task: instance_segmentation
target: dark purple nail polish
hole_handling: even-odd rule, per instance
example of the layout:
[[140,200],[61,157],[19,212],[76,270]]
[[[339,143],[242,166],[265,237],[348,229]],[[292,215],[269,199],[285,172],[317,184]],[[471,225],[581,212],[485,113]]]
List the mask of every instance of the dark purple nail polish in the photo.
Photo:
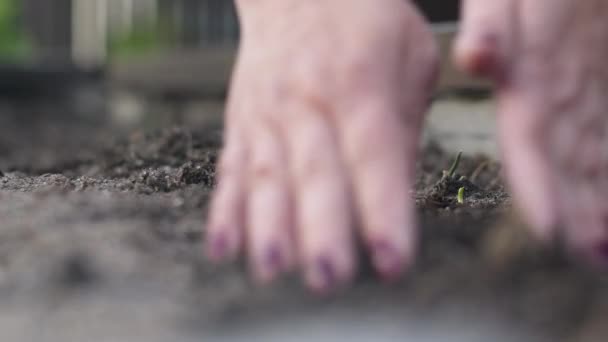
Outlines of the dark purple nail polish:
[[264,258],[264,264],[271,272],[275,272],[283,267],[283,257],[282,253],[280,249],[276,244],[267,249],[266,254]]
[[333,265],[328,257],[323,256],[323,257],[318,258],[316,265],[316,271],[321,281],[318,286],[318,290],[324,292],[328,291],[335,285],[337,278],[335,269]]
[[208,254],[210,259],[217,262],[226,257],[228,248],[228,241],[226,235],[223,233],[218,233],[211,237],[210,238],[209,250]]
[[602,258],[604,263],[608,263],[608,241],[604,241],[597,246],[596,249],[597,254]]
[[403,270],[404,262],[401,256],[393,246],[392,244],[386,241],[377,241],[371,245],[372,260],[375,267],[382,277],[389,281],[397,278]]

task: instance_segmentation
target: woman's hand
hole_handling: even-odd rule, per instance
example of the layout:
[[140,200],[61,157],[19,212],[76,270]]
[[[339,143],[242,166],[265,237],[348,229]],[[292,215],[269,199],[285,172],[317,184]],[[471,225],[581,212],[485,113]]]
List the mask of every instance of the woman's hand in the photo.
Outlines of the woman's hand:
[[214,261],[230,260],[245,250],[255,279],[265,284],[282,273],[297,268],[301,270],[310,289],[325,292],[350,280],[356,270],[355,240],[360,236],[369,250],[374,267],[385,278],[395,278],[413,261],[417,241],[414,202],[410,192],[413,182],[415,160],[424,112],[427,108],[437,69],[437,51],[429,28],[411,3],[401,0],[241,0],[238,5],[242,28],[242,43],[232,82],[226,116],[225,146],[219,166],[219,183],[213,199],[207,230],[207,253]]

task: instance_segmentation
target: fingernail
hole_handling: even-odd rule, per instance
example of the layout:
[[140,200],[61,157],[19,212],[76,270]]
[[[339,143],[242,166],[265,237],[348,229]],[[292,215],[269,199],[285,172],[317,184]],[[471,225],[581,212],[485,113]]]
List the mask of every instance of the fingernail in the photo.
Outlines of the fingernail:
[[208,256],[212,261],[217,262],[221,261],[222,259],[226,257],[228,248],[228,241],[227,236],[223,233],[214,234],[210,237],[210,241],[208,247]]
[[281,270],[283,266],[283,255],[280,249],[277,245],[273,245],[267,249],[265,254],[263,258],[263,265],[267,270],[269,274],[273,275],[277,272]]
[[277,275],[281,270],[283,266],[283,256],[282,252],[277,245],[273,245],[251,260],[255,263],[252,265],[255,279],[259,285],[266,285],[272,282]]
[[317,259],[317,260],[312,271],[311,278],[309,281],[310,286],[312,287],[314,291],[324,294],[330,291],[335,284],[337,279],[336,276],[336,271],[333,265],[328,257],[321,257]]
[[399,277],[403,271],[404,265],[404,261],[401,255],[393,245],[386,241],[380,241],[372,244],[371,248],[373,264],[377,271],[385,280],[392,281]]
[[460,49],[469,52],[464,55],[466,59],[465,63],[470,72],[476,75],[489,76],[493,76],[497,73],[499,66],[498,56],[499,44],[499,37],[495,34],[488,33],[481,35],[474,33],[469,33],[465,32],[460,36],[459,41]]
[[604,264],[608,264],[608,241],[605,241],[601,243],[596,247],[596,252],[602,260],[602,261]]

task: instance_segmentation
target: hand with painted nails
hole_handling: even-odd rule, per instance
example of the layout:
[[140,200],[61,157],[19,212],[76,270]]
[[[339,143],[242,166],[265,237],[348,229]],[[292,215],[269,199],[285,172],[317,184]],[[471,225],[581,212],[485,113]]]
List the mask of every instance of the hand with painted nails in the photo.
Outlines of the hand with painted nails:
[[455,53],[456,61],[464,70],[490,77],[495,81],[499,110],[498,116],[499,134],[506,176],[517,204],[530,224],[536,236],[547,241],[560,237],[574,254],[604,267],[608,264],[608,68],[608,0],[465,0],[463,18]]
[[[213,200],[207,232],[208,254],[215,260],[234,258],[246,250],[254,276],[261,282],[267,282],[284,272],[298,267],[311,288],[324,292],[350,279],[355,271],[354,239],[360,235],[380,275],[391,279],[411,264],[416,245],[416,223],[410,191],[423,114],[435,77],[437,63],[436,48],[427,26],[409,2],[398,0],[356,0],[350,1],[242,0],[239,5],[244,37],[234,75],[227,114],[226,146],[220,164],[220,181]],[[548,241],[560,235],[575,253],[603,266],[608,263],[607,142],[608,73],[605,64],[608,54],[608,0],[465,0],[461,28],[455,52],[457,65],[468,72],[492,78],[496,85],[499,109],[498,123],[505,173],[518,206],[538,237]]]
[[428,27],[410,2],[399,0],[370,1],[282,0],[248,1],[237,1],[242,30],[242,38],[238,60],[234,70],[226,116],[225,146],[219,165],[219,179],[210,210],[206,234],[207,254],[215,261],[231,260],[245,252],[254,278],[261,283],[270,282],[284,272],[298,269],[311,289],[325,293],[350,280],[356,271],[355,240],[360,237],[371,255],[373,264],[380,275],[389,279],[398,276],[413,260],[416,244],[416,221],[413,200],[409,193],[413,183],[415,160],[424,112],[427,108],[437,69],[437,50]]

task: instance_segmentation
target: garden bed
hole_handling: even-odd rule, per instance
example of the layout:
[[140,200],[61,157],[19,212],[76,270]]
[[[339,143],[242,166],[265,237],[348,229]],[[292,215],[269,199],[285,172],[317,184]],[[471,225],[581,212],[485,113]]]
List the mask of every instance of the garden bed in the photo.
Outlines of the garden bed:
[[[605,321],[608,316],[608,290],[606,278],[588,271],[556,250],[535,245],[510,213],[511,202],[500,178],[500,164],[485,156],[464,156],[453,177],[442,177],[456,157],[431,142],[424,147],[419,164],[415,196],[421,220],[421,247],[415,268],[397,284],[388,285],[378,282],[364,261],[354,285],[329,298],[316,298],[303,289],[295,275],[263,290],[250,285],[243,264],[216,267],[203,258],[204,214],[214,182],[216,161],[221,142],[221,131],[204,127],[172,128],[152,133],[124,133],[111,126],[80,124],[60,117],[17,120],[19,116],[3,115],[0,133],[0,338],[9,341],[225,341],[335,341],[336,335],[352,341],[388,341],[392,340],[441,341],[602,341],[608,337]],[[457,191],[464,186],[464,203],[458,203]]]

